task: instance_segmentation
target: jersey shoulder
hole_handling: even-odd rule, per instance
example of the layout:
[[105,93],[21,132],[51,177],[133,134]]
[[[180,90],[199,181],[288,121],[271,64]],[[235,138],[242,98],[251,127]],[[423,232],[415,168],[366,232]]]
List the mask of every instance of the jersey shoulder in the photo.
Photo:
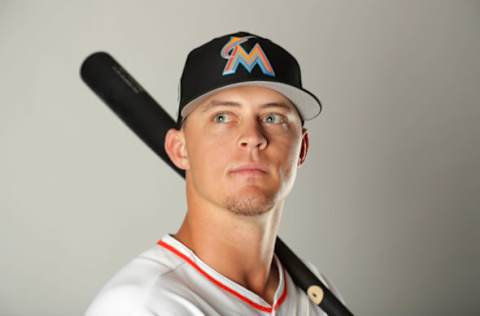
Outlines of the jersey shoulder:
[[157,314],[149,308],[148,303],[153,291],[155,294],[155,301],[163,306],[165,313],[162,315],[169,316],[168,311],[172,311],[172,315],[190,315],[187,310],[181,311],[185,308],[169,296],[166,290],[162,296],[162,289],[158,285],[170,274],[181,266],[183,262],[165,252],[161,247],[154,247],[139,255],[131,261],[112,277],[100,291],[87,309],[85,316],[153,316]]

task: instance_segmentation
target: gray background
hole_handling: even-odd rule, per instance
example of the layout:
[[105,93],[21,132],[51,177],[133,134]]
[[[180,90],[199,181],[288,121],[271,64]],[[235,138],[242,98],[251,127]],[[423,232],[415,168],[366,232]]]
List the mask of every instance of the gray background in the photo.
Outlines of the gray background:
[[302,257],[311,261],[335,283],[356,315],[478,315],[480,287],[480,109],[480,2],[472,1],[79,1],[0,1],[0,274],[0,315],[81,315],[102,285],[123,265],[168,232],[175,232],[185,211],[183,180],[166,167],[81,81],[77,72],[84,57],[97,50],[106,50],[116,57],[173,116],[176,112],[178,82],[187,51],[214,37],[241,29],[260,34],[281,44],[297,57],[303,68],[304,85],[319,96],[325,106],[322,116],[308,124],[311,134],[311,151],[306,165],[299,171],[296,186],[289,199],[280,235]]

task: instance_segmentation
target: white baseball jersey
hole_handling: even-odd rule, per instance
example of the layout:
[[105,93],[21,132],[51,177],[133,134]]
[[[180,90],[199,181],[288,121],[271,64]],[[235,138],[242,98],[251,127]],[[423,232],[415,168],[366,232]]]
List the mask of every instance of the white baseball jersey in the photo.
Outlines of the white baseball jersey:
[[[274,257],[279,273],[279,283],[274,296],[273,305],[269,304],[258,295],[219,273],[210,267],[200,259],[188,248],[172,236],[167,234],[158,242],[156,246],[146,251],[134,259],[116,274],[99,293],[87,310],[86,316],[192,316],[269,315],[286,316],[299,315],[303,316],[312,315],[326,315],[310,301],[300,288],[296,287],[288,273],[282,266],[278,258]],[[334,293],[335,289],[328,285]]]

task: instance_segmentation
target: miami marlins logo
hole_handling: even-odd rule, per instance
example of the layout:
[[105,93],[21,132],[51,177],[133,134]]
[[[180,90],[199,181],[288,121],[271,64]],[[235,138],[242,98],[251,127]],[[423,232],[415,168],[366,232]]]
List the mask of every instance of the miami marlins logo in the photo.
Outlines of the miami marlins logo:
[[255,66],[258,65],[264,74],[272,77],[276,76],[269,61],[261,47],[257,42],[248,54],[240,45],[245,42],[254,37],[255,36],[247,36],[245,37],[232,37],[224,46],[221,51],[221,56],[228,60],[226,65],[222,74],[227,75],[234,74],[240,64],[244,66],[250,73]]

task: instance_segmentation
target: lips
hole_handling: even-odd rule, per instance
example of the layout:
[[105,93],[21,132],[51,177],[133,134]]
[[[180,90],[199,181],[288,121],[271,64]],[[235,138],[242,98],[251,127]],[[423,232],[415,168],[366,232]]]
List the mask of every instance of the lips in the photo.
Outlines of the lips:
[[243,174],[248,175],[261,174],[265,174],[267,173],[267,169],[264,165],[258,164],[243,164],[245,165],[240,165],[235,167],[230,170],[230,173],[235,174]]

